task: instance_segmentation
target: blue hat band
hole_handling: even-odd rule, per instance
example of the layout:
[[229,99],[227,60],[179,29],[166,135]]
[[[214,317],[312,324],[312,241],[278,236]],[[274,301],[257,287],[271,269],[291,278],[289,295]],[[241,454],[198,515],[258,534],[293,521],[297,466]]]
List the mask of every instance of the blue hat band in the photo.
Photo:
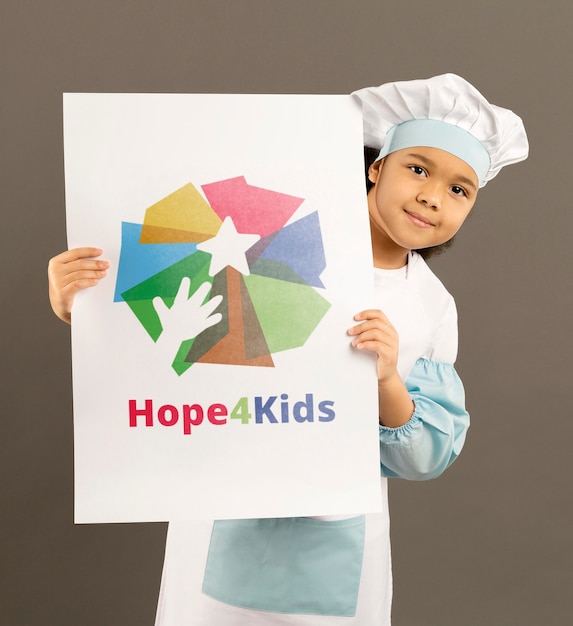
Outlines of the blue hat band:
[[455,125],[440,121],[425,118],[406,121],[398,125],[393,126],[388,132],[383,146],[378,155],[378,159],[398,150],[414,147],[432,147],[446,151],[463,160],[474,170],[481,186],[490,168],[490,156],[485,147],[469,132]]

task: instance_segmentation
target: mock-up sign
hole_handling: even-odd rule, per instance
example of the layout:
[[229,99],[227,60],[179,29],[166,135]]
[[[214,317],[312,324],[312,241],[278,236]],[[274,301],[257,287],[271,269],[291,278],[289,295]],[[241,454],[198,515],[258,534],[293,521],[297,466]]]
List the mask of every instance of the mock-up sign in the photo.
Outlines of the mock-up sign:
[[301,516],[371,512],[380,508],[379,456],[375,356],[352,349],[347,333],[356,312],[372,306],[372,265],[363,167],[361,111],[349,96],[128,94],[66,94],[63,98],[68,246],[101,246],[112,270],[97,287],[78,293],[73,312],[72,337],[74,404],[76,522],[106,522]]

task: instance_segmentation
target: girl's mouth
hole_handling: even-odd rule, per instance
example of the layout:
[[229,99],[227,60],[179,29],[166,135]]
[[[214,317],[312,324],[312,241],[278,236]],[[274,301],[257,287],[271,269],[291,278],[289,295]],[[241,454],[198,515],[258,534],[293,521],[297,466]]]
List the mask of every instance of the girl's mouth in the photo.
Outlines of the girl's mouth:
[[435,226],[429,219],[420,214],[406,210],[405,212],[411,222],[417,226],[423,228],[431,228]]

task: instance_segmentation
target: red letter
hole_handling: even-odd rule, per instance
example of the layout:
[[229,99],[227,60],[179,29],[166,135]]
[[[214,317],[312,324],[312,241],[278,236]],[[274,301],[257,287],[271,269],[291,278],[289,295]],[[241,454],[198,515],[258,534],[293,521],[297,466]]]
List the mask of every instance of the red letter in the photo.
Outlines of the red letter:
[[220,417],[226,418],[228,414],[226,406],[221,404],[214,404],[209,407],[208,412],[208,418],[209,422],[215,425],[223,425],[227,423],[227,419],[216,419]]
[[[191,434],[191,425],[196,426],[201,424],[203,420],[203,410],[201,406],[197,404],[192,405],[183,405],[183,420],[184,434]],[[190,416],[192,411],[194,411],[196,416],[194,419]]]
[[[158,411],[158,420],[162,426],[171,426],[177,423],[179,416],[177,408],[171,405],[165,405],[160,407]],[[171,418],[166,417],[166,413],[171,413]]]
[[145,401],[145,409],[136,409],[136,400],[129,400],[129,423],[130,427],[137,427],[137,417],[141,415],[145,416],[145,424],[147,428],[153,426],[152,404],[152,400],[149,399]]

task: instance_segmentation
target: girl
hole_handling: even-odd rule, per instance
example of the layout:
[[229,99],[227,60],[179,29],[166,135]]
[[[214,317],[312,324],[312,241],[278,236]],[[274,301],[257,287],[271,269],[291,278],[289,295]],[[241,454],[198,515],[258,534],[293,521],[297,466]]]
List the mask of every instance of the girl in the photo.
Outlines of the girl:
[[[373,308],[356,314],[354,325],[347,331],[354,349],[373,351],[377,354],[380,436],[381,486],[385,494],[388,476],[422,480],[436,477],[448,467],[460,453],[469,423],[462,386],[453,366],[457,350],[457,326],[455,302],[422,259],[451,240],[473,208],[479,188],[496,175],[503,166],[526,158],[528,146],[523,124],[513,112],[489,104],[477,90],[460,77],[450,74],[423,80],[393,83],[354,92],[363,109],[365,144],[377,152],[366,173],[370,187],[367,197],[370,220],[376,291]],[[383,626],[390,624],[391,582],[388,510],[374,515],[319,518],[293,518],[170,523],[157,619],[156,626],[331,625]],[[52,259],[49,266],[50,301],[57,316],[70,323],[73,298],[79,290],[96,285],[106,274],[108,263],[97,259],[103,252],[95,247],[68,251]]]

